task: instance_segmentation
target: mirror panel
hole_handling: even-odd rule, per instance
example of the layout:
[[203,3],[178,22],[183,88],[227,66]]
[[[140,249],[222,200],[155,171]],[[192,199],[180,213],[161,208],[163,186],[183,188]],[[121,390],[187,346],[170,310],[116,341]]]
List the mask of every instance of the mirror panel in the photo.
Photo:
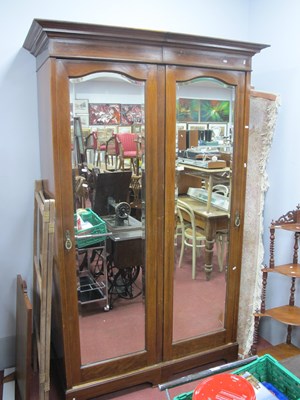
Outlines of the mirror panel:
[[[145,119],[144,112],[145,84],[118,73],[100,72],[70,80],[70,93],[71,157],[73,176],[74,223],[76,243],[76,266],[81,359],[83,365],[111,359],[145,350],[145,307],[144,296],[146,283],[144,271],[145,227],[145,203],[144,199],[145,177]],[[115,335],[114,346],[107,346],[108,338]]]
[[213,78],[202,77],[183,82],[177,82],[176,91],[176,161],[175,213],[176,221],[174,248],[175,254],[173,312],[173,343],[213,333],[224,329],[226,302],[226,269],[228,252],[231,185],[231,175],[233,147],[235,88]]

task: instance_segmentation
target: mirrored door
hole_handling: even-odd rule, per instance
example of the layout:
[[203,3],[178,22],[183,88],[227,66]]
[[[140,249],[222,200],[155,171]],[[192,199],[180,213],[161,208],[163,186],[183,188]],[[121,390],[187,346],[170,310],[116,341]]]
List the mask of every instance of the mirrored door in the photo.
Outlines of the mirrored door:
[[[177,86],[176,99],[176,150],[175,212],[176,218],[175,241],[175,261],[173,315],[173,343],[224,329],[224,318],[226,306],[226,273],[228,253],[231,182],[231,170],[233,150],[235,88],[213,78],[201,77],[185,82],[179,82]],[[193,314],[198,318],[189,318]],[[189,309],[188,313],[183,311]]]
[[[74,215],[76,219],[76,228],[78,291],[78,306],[80,333],[81,357],[83,365],[105,360],[145,350],[145,258],[144,254],[145,242],[145,166],[145,144],[146,140],[144,107],[145,101],[145,82],[131,79],[125,75],[109,72],[101,72],[70,80],[71,136],[72,150],[71,155],[74,184]],[[108,345],[112,337],[115,345]],[[130,339],[135,336],[135,340]]]
[[[158,179],[147,167],[149,160],[154,160],[158,156],[148,154],[147,148],[153,148],[157,140],[156,123],[156,84],[157,74],[156,67],[106,63],[88,63],[79,65],[71,62],[65,62],[65,69],[68,76],[68,94],[70,101],[69,135],[70,149],[69,157],[72,177],[72,201],[69,208],[72,213],[75,241],[74,258],[67,267],[66,275],[76,281],[76,304],[66,304],[71,309],[76,310],[78,325],[78,338],[75,324],[70,330],[70,336],[79,343],[79,358],[83,376],[110,376],[121,362],[124,369],[132,369],[131,364],[142,366],[156,359],[157,355],[154,349],[156,341],[156,286],[151,284],[156,276],[156,261],[149,256],[156,240],[152,234],[148,216],[157,218],[157,207],[148,200],[153,196],[147,192],[147,181]],[[148,139],[148,131],[152,132]]]
[[[244,82],[235,74],[170,67],[167,71],[167,92],[170,96],[167,100],[167,140],[170,159],[168,166],[174,173],[169,177],[168,194],[173,199],[168,209],[169,222],[173,225],[169,238],[169,244],[173,238],[172,252],[168,253],[171,275],[169,291],[172,295],[172,317],[168,321],[170,332],[166,354],[171,357],[175,354],[190,353],[196,346],[203,349],[224,344],[233,331],[232,321],[236,318],[236,308],[238,292],[236,285],[238,278],[237,269],[229,266],[237,256],[231,249],[232,240],[231,219],[236,200],[234,182],[238,182],[235,173],[238,161],[235,153],[237,132],[241,132],[238,116],[240,104],[239,92]],[[237,247],[242,243],[234,242]]]

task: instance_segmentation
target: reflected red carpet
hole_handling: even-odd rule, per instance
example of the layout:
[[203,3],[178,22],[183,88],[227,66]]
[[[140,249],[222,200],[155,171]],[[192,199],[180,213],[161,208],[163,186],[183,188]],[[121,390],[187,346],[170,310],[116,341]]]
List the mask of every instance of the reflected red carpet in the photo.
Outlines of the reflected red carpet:
[[[97,303],[80,307],[80,333],[82,365],[108,359],[118,356],[139,351],[145,348],[145,321],[144,300],[141,295],[134,299],[126,300],[119,298],[113,303],[113,309],[107,312],[103,310],[105,304]],[[191,273],[191,256],[189,248],[185,253],[184,260],[181,268],[176,267],[175,273],[174,300],[174,320],[173,335],[175,342],[185,338],[189,338],[221,329],[223,325],[226,285],[224,272],[220,273],[217,267],[217,257],[213,256],[214,266],[211,279],[207,282],[204,267],[204,254],[198,257],[196,280],[192,280]],[[141,289],[141,272],[137,284]]]

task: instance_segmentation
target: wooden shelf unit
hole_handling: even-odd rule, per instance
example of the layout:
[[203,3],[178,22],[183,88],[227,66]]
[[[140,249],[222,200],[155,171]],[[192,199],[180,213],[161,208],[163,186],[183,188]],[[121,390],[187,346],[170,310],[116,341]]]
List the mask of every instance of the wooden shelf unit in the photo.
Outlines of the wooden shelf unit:
[[[291,342],[292,326],[300,326],[300,307],[295,305],[296,279],[300,278],[300,265],[298,262],[298,252],[299,246],[298,242],[300,237],[300,206],[298,205],[296,210],[290,211],[281,217],[276,221],[272,221],[270,228],[270,254],[269,267],[262,268],[262,291],[260,311],[257,311],[254,315],[254,335],[252,348],[251,350],[252,354],[257,354],[257,348],[260,320],[264,317],[269,317],[277,321],[287,325],[287,330],[286,345],[294,347]],[[266,298],[268,277],[269,273],[276,273],[291,278],[291,283],[288,304],[277,307],[266,309]],[[291,263],[276,266],[274,254],[275,246],[275,231],[278,229],[291,232],[294,234],[293,258]]]

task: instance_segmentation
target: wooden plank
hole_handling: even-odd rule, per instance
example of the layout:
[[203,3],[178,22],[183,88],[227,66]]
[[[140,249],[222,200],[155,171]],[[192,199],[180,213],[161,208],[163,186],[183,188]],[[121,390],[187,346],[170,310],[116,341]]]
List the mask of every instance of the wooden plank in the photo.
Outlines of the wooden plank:
[[53,268],[55,213],[55,203],[53,199],[45,199],[43,191],[43,181],[36,181],[34,200],[34,243],[33,248],[34,252],[33,257],[33,293],[34,345],[34,361],[35,369],[39,369],[39,396],[40,400],[46,400],[49,398],[50,386],[50,353],[51,331],[51,313]]
[[30,400],[30,391],[32,380],[32,366],[31,368],[32,354],[32,306],[27,294],[26,282],[22,279],[21,275],[17,275],[17,287],[16,310],[16,370],[15,374],[16,386],[16,391],[18,394],[18,398],[25,400]]
[[54,241],[55,207],[54,200],[48,200],[49,204],[49,219],[47,227],[48,242],[47,257],[47,268],[45,272],[46,273],[45,277],[47,282],[46,295],[46,306],[48,311],[46,317],[46,321],[45,321],[47,328],[45,332],[45,342],[47,347],[47,351],[45,355],[45,362],[47,374],[47,379],[45,382],[45,389],[48,393],[50,390],[50,359],[51,337],[51,312],[52,290],[53,264],[54,250]]

